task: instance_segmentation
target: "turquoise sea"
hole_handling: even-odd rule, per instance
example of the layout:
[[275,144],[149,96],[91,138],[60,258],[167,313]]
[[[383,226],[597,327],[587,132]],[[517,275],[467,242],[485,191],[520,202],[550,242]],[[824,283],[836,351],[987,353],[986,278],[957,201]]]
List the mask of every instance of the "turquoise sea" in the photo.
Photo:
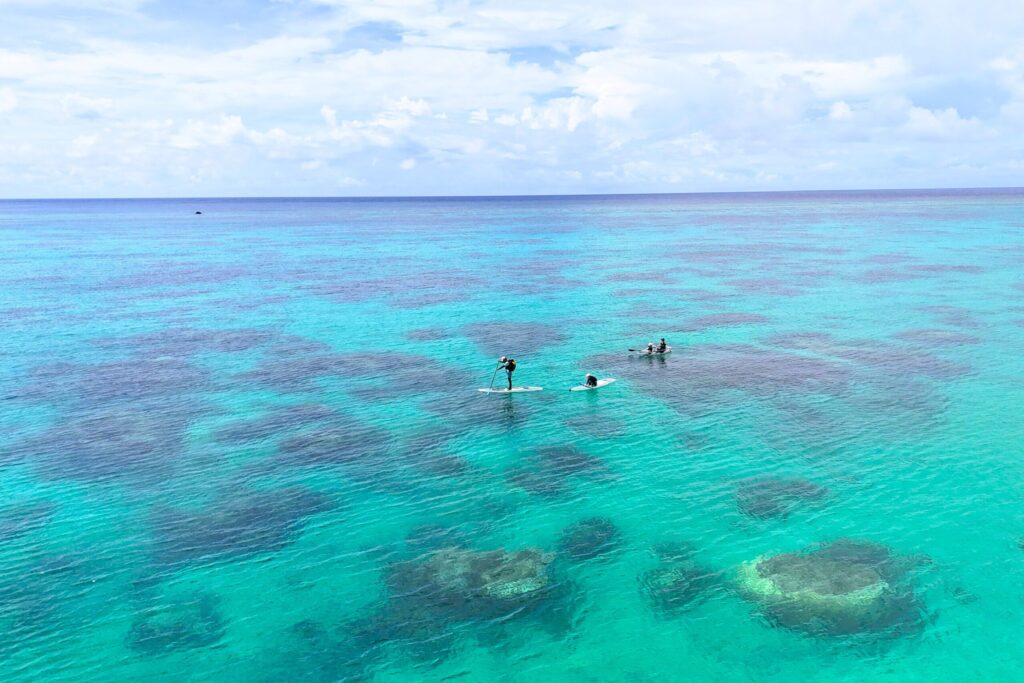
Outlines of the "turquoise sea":
[[[0,677],[4,681],[969,681],[1020,680],[1024,661],[1024,191],[974,191],[381,200],[0,201]],[[501,354],[517,358],[516,384],[544,386],[543,393],[483,395]],[[789,571],[783,596],[753,590],[770,565]],[[594,392],[570,393],[587,371],[618,382]],[[673,353],[642,358],[627,351],[665,336]]]

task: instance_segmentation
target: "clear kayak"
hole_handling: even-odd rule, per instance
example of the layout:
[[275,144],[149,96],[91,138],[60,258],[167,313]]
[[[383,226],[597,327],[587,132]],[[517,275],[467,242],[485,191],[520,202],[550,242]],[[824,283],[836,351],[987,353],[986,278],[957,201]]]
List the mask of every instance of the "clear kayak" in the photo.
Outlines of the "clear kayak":
[[644,356],[658,356],[670,354],[672,350],[672,346],[667,346],[665,351],[648,351],[645,349],[633,350],[637,355]]
[[604,387],[616,381],[612,378],[607,378],[605,379],[598,379],[596,386],[579,385],[570,388],[570,391],[586,391]]

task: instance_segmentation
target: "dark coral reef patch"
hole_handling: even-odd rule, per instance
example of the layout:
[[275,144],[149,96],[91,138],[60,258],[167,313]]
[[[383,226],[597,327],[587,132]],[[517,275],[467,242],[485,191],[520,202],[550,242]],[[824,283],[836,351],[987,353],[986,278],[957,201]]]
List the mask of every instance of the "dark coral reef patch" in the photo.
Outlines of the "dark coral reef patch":
[[757,519],[785,518],[796,509],[806,504],[819,502],[828,495],[828,490],[811,482],[799,478],[757,477],[740,482],[735,493],[737,506],[742,513]]
[[153,556],[158,565],[173,566],[208,563],[228,559],[252,556],[281,549],[293,541],[310,516],[335,508],[331,499],[324,494],[302,487],[289,487],[275,490],[235,492],[199,510],[165,508],[155,512],[151,523],[156,537]]
[[657,566],[643,573],[639,578],[640,588],[656,615],[668,618],[674,617],[697,606],[705,600],[720,583],[720,575],[700,564],[695,557],[695,549],[688,544],[662,544],[653,549],[660,562]]
[[199,592],[182,597],[174,601],[156,600],[137,609],[130,632],[127,637],[127,644],[133,650],[145,655],[154,656],[186,651],[214,645],[223,637],[225,630],[225,621],[220,612],[218,599],[213,595]]
[[607,479],[611,476],[603,461],[571,445],[541,446],[527,456],[522,465],[509,471],[506,476],[509,483],[532,494],[549,497],[557,497],[568,493],[572,478],[579,476],[601,479]]
[[171,409],[152,409],[144,404],[130,406],[122,404],[107,406],[102,405],[98,408],[76,411],[66,415],[46,431],[27,439],[16,447],[15,452],[33,462],[42,476],[51,479],[101,480],[108,479],[152,479],[169,473],[184,448],[184,435],[191,415],[178,413]]
[[346,641],[357,645],[365,661],[379,655],[381,646],[395,645],[421,666],[433,666],[448,657],[460,637],[476,637],[489,643],[502,638],[511,624],[529,620],[546,627],[562,627],[570,621],[565,614],[570,610],[565,585],[558,582],[551,569],[553,556],[538,549],[484,551],[452,546],[430,551],[414,559],[392,563],[385,570],[386,597],[379,609],[345,626]]
[[476,323],[463,327],[462,333],[471,339],[484,354],[490,356],[508,355],[513,356],[534,353],[546,347],[562,345],[566,342],[566,336],[555,326],[543,323],[495,321]]
[[817,636],[848,636],[868,634],[896,637],[919,633],[924,625],[924,607],[915,594],[911,571],[916,559],[897,557],[885,546],[870,542],[843,539],[795,552],[763,556],[741,566],[738,585],[742,595],[759,605],[762,612],[773,624]]
[[574,562],[578,562],[596,559],[618,550],[622,542],[621,533],[613,521],[605,517],[590,517],[574,523],[564,530],[559,540],[559,553]]

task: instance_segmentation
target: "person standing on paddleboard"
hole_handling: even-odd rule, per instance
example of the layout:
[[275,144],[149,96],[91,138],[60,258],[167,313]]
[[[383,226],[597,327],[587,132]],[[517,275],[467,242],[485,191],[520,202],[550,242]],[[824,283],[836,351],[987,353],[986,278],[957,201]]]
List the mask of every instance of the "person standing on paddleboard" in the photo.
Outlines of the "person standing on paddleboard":
[[499,360],[499,368],[505,369],[507,373],[508,385],[509,392],[513,387],[512,380],[513,374],[516,368],[516,362],[514,359],[503,356]]

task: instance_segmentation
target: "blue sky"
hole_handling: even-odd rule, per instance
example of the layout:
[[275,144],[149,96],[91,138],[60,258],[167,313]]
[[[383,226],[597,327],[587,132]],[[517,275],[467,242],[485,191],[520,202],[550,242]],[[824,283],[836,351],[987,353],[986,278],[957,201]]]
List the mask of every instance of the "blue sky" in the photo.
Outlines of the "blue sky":
[[243,0],[0,0],[0,197],[518,194],[988,186],[1024,186],[1024,4],[999,0],[820,0],[616,1]]

